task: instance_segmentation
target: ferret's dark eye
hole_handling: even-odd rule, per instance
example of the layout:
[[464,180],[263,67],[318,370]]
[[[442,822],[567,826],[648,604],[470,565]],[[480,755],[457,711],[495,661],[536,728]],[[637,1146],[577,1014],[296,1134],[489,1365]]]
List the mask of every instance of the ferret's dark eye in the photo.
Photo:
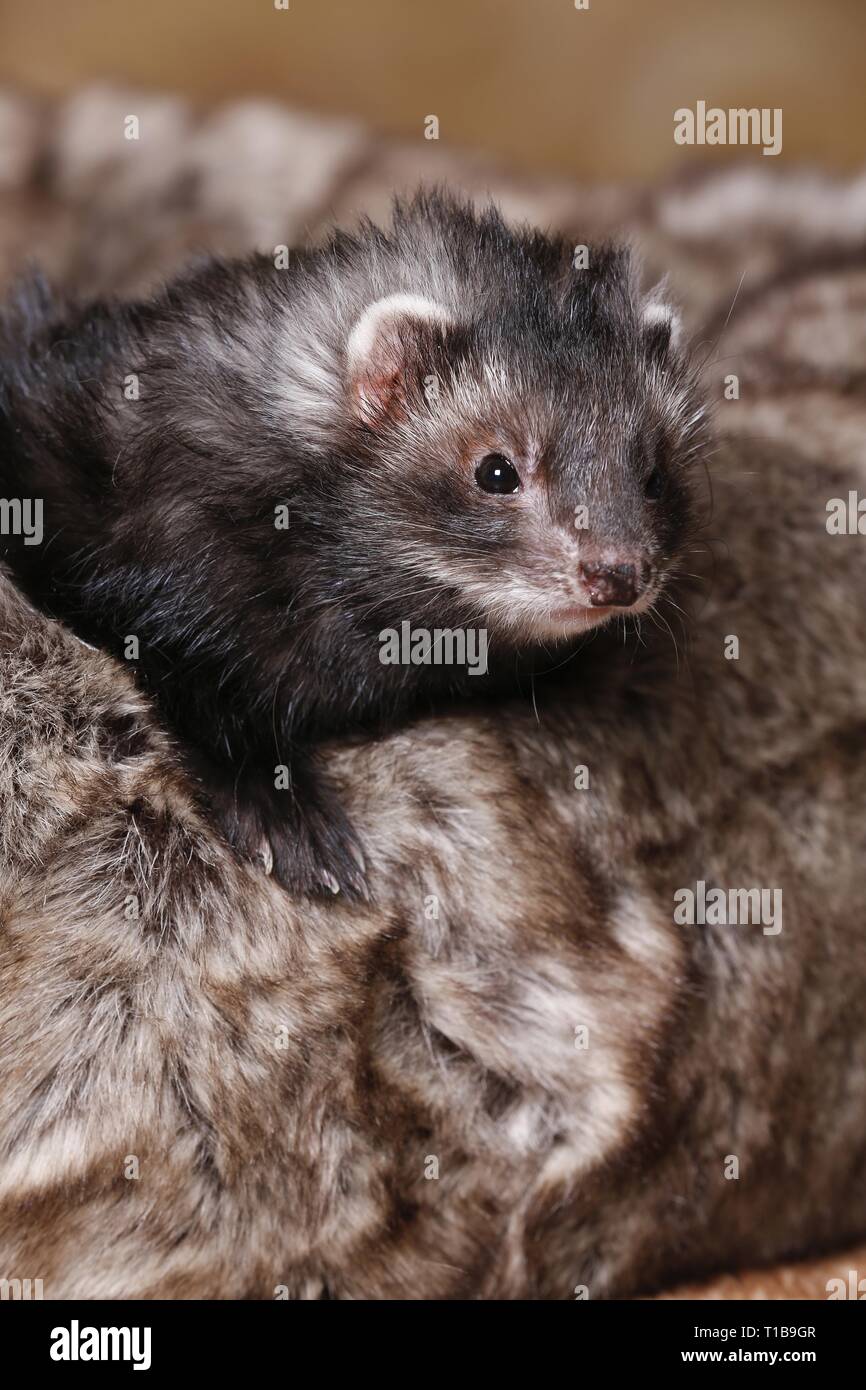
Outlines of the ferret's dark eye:
[[655,468],[649,476],[645,485],[645,494],[648,500],[653,501],[658,500],[661,496],[664,489],[664,478],[662,472],[659,468]]
[[512,494],[518,490],[520,483],[519,475],[511,462],[501,454],[491,453],[484,457],[476,467],[475,478],[478,485],[483,491],[492,494]]

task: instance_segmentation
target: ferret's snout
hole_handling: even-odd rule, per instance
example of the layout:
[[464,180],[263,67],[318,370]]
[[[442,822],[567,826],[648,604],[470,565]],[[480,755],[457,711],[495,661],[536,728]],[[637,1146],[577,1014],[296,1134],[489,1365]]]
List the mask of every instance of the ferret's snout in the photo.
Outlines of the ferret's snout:
[[649,579],[650,569],[648,565],[639,566],[630,562],[617,563],[591,564],[582,563],[579,568],[591,605],[597,607],[606,606],[629,607],[635,603],[645,589]]

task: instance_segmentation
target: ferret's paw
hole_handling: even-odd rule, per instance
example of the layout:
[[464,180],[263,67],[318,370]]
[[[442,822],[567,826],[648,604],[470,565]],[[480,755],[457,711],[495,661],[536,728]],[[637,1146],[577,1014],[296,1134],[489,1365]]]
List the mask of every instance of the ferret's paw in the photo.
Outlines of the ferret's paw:
[[269,826],[269,839],[273,852],[274,874],[282,884],[292,892],[309,896],[341,897],[349,901],[366,901],[370,898],[364,857],[351,825],[340,809],[301,806],[297,816],[282,824]]
[[349,901],[369,901],[365,858],[353,829],[334,794],[318,779],[298,779],[293,790],[277,790],[267,776],[257,777],[247,771],[237,777],[207,778],[206,790],[211,812],[226,839],[239,855],[257,864],[293,894],[331,899],[340,896]]

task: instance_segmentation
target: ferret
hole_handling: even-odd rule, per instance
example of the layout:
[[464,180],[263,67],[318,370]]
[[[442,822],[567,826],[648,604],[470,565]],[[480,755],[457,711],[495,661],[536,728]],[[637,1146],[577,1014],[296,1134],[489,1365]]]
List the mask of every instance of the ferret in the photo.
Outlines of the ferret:
[[[419,708],[501,686],[520,660],[569,644],[603,623],[650,609],[673,571],[693,521],[690,479],[705,442],[704,410],[676,314],[656,294],[642,295],[626,248],[588,248],[588,265],[564,239],[507,226],[502,217],[434,191],[395,205],[392,225],[337,232],[318,249],[200,263],[143,303],[67,304],[35,280],[16,290],[0,322],[0,492],[7,499],[39,499],[43,508],[43,543],[16,533],[0,536],[0,552],[30,599],[88,641],[129,660],[202,785],[205,800],[232,847],[265,865],[293,893],[365,895],[363,843],[316,766],[320,741],[359,730],[386,730]],[[382,659],[383,633],[408,628],[489,634],[490,668]]]

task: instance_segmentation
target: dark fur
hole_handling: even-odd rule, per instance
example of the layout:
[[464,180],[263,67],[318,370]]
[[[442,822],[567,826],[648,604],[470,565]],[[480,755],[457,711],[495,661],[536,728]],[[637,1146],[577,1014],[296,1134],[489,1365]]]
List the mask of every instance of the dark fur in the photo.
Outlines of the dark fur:
[[[296,255],[285,272],[261,255],[236,264],[210,261],[145,304],[67,307],[33,285],[17,295],[0,330],[0,495],[44,498],[45,543],[33,548],[5,537],[5,557],[33,600],[89,640],[121,656],[130,633],[141,642],[136,672],[186,749],[230,842],[252,856],[269,842],[276,876],[297,890],[315,890],[330,876],[349,894],[363,889],[363,857],[338,803],[314,768],[314,750],[323,738],[361,728],[388,728],[420,702],[490,687],[454,667],[382,666],[376,634],[407,619],[416,627],[490,627],[494,682],[513,669],[516,652],[538,647],[538,636],[505,616],[508,574],[542,591],[566,544],[574,547],[573,508],[588,503],[594,524],[586,545],[631,546],[658,575],[668,568],[689,529],[688,474],[702,441],[700,410],[687,368],[669,344],[670,323],[645,324],[627,253],[599,250],[585,272],[573,270],[571,246],[437,198],[422,198],[397,213],[390,235],[368,226],[356,237],[338,234],[322,250]],[[346,343],[353,324],[372,301],[395,292],[426,294],[446,309],[454,327],[420,326],[407,337],[400,416],[373,427],[353,415],[346,389]],[[541,536],[512,509],[480,493],[459,462],[486,439],[521,450],[530,428],[541,449],[547,512]],[[660,502],[647,502],[645,480],[660,465],[665,479]],[[291,767],[292,794],[275,791],[273,770],[281,763]],[[428,403],[421,384],[432,372],[443,388],[438,404]],[[131,372],[140,379],[140,401],[125,400],[122,383]],[[274,529],[275,506],[290,506],[290,530]],[[502,392],[484,375],[493,367],[508,384]]]

